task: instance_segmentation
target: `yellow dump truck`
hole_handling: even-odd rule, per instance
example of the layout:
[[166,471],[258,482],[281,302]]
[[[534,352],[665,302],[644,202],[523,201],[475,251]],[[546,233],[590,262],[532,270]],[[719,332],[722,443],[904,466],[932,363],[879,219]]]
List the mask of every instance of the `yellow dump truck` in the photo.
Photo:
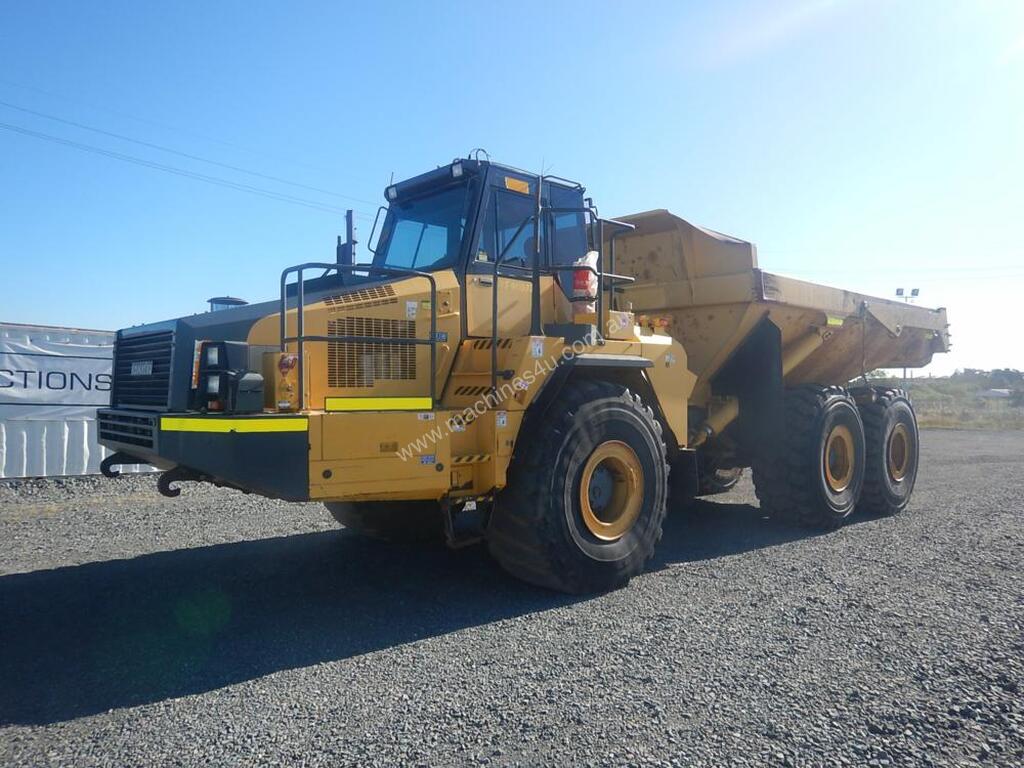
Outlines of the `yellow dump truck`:
[[452,546],[483,540],[499,564],[518,577],[551,588],[578,593],[615,588],[643,570],[660,538],[664,516],[694,496],[727,490],[749,466],[762,504],[772,515],[825,529],[839,526],[855,511],[892,515],[907,506],[918,465],[918,432],[912,405],[901,390],[869,387],[865,373],[879,367],[921,367],[949,347],[945,312],[865,296],[762,272],[753,244],[697,227],[664,210],[605,220],[577,182],[518,170],[476,157],[461,159],[387,188],[362,261],[355,262],[352,232],[331,262],[308,262],[283,270],[278,300],[124,329],[117,336],[110,408],[99,411],[99,440],[114,451],[102,468],[111,477],[118,465],[147,462],[161,468],[160,491],[177,496],[180,481],[205,482],[280,499],[322,502],[342,525],[370,535],[397,539],[441,531]]

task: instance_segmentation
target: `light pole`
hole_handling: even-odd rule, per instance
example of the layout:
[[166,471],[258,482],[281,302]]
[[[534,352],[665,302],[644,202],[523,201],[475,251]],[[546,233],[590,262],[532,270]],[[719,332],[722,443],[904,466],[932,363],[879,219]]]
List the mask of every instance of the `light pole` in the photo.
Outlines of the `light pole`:
[[[913,303],[918,297],[920,292],[919,288],[912,288],[909,293],[906,293],[902,287],[896,289],[896,297],[900,298],[906,303]],[[907,375],[907,369],[904,365],[903,372],[903,386],[906,387]]]

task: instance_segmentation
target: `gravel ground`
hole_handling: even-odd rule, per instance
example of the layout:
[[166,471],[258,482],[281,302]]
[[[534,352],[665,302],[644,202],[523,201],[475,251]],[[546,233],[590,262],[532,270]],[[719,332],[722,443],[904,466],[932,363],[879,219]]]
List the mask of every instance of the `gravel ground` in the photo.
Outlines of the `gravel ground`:
[[624,590],[584,600],[555,595],[519,584],[499,571],[480,549],[394,548],[340,532],[319,505],[286,505],[214,489],[189,489],[176,501],[157,496],[152,478],[0,484],[0,765],[392,765],[398,764],[705,765],[1023,765],[1024,761],[1024,433],[925,432],[918,490],[908,512],[894,519],[858,520],[833,534],[814,536],[761,518],[749,484],[670,517],[656,564]]

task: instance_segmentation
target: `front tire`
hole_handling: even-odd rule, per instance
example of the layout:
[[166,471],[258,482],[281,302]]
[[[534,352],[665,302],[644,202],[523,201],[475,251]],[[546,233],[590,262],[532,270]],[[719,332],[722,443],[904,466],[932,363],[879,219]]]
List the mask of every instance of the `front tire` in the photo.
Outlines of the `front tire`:
[[919,461],[919,433],[915,413],[907,395],[902,389],[876,388],[868,391],[867,396],[860,400],[860,413],[864,424],[866,441],[866,473],[859,508],[867,514],[877,516],[890,516],[901,512],[908,504],[915,484]]
[[795,388],[785,393],[785,431],[772,456],[759,459],[754,466],[755,489],[762,507],[771,515],[812,528],[831,530],[840,527],[853,512],[860,497],[865,475],[865,438],[863,424],[854,399],[840,386],[823,387],[807,385]]
[[623,586],[633,576],[643,571],[660,539],[666,511],[668,468],[661,428],[652,411],[626,388],[606,381],[572,381],[550,410],[517,440],[506,488],[498,495],[487,531],[488,547],[493,557],[512,575],[539,586],[571,593],[604,591]]

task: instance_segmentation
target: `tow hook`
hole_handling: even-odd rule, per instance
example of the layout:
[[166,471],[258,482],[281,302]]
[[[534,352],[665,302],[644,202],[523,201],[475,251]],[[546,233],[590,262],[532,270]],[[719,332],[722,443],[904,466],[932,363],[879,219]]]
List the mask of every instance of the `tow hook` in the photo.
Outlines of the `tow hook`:
[[170,485],[174,483],[188,481],[200,481],[204,479],[204,475],[191,469],[179,466],[161,473],[157,481],[157,486],[160,493],[165,496],[171,498],[179,497],[182,489]]
[[108,478],[117,478],[121,473],[112,467],[116,465],[138,465],[148,463],[142,460],[120,452],[115,452],[103,459],[100,466],[100,470],[103,475]]

